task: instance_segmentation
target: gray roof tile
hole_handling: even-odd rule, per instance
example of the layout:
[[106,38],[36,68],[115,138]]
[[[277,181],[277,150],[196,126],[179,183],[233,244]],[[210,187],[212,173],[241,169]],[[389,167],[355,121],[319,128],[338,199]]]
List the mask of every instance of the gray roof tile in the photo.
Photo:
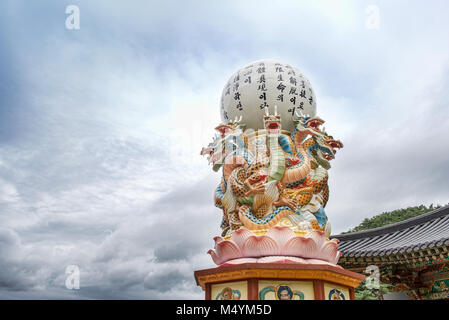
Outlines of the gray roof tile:
[[343,256],[352,257],[368,256],[366,257],[380,256],[398,253],[417,251],[423,249],[449,244],[449,205],[425,214],[394,224],[370,230],[347,234],[332,236],[330,237],[340,240],[339,249],[343,254]]

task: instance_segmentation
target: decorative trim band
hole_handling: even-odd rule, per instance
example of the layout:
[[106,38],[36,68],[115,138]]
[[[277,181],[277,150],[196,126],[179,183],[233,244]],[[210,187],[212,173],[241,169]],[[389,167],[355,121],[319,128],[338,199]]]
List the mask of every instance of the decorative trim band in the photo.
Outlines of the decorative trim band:
[[220,283],[234,281],[238,281],[250,279],[271,279],[294,280],[321,280],[338,284],[350,287],[356,287],[364,280],[365,276],[346,270],[336,267],[317,265],[297,265],[275,264],[270,265],[247,264],[235,265],[195,271],[195,277],[198,285],[205,289],[206,284]]

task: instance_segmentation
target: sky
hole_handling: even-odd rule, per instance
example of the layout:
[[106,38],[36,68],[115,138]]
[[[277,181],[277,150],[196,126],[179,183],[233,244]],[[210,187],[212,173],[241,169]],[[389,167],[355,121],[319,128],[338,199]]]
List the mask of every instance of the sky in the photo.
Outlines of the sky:
[[[221,211],[213,206],[213,192],[220,178],[200,155],[201,148],[210,142],[220,121],[219,102],[223,87],[234,72],[250,62],[262,59],[275,59],[299,68],[311,82],[317,97],[317,114],[326,121],[326,130],[344,143],[330,169],[330,199],[326,209],[334,234],[346,231],[367,218],[388,210],[423,204],[447,204],[449,200],[449,55],[447,1],[316,0],[304,1],[135,1],[42,1],[2,0],[0,7],[0,299],[203,299],[203,293],[194,281],[193,270],[215,267],[207,252],[213,245],[213,237],[220,234]],[[79,7],[80,29],[66,29],[66,8],[69,4]],[[71,265],[79,270],[79,289],[66,287]]]

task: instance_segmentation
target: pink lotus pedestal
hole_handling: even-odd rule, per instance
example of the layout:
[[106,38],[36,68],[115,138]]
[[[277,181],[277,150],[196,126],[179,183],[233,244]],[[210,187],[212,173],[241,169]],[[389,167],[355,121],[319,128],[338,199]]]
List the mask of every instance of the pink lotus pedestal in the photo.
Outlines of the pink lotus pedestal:
[[303,236],[298,236],[289,227],[274,227],[263,235],[256,235],[251,231],[247,229],[240,229],[234,232],[228,241],[220,237],[214,237],[215,248],[208,252],[211,256],[214,262],[218,265],[226,263],[230,264],[250,262],[276,262],[277,257],[285,257],[293,262],[302,263],[315,263],[315,260],[319,260],[323,263],[336,264],[341,255],[338,251],[338,239],[328,240],[322,231],[312,231]]
[[328,240],[321,231],[313,231],[303,236],[298,236],[290,229],[286,227],[275,227],[262,235],[256,235],[248,229],[240,229],[234,232],[230,239],[215,238],[215,248],[208,252],[218,267],[209,269],[199,270],[194,273],[197,284],[205,291],[205,299],[210,300],[348,300],[354,300],[354,289],[364,280],[364,276],[344,269],[337,264],[340,254],[337,240]]

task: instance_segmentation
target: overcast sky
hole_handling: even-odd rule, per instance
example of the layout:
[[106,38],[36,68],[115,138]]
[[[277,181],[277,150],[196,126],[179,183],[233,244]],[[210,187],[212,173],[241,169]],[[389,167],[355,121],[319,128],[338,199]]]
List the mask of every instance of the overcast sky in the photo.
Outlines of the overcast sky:
[[[330,200],[326,209],[335,234],[348,230],[366,218],[388,210],[422,204],[445,204],[449,202],[449,55],[447,1],[360,1],[122,1],[39,1],[1,0],[0,10],[0,298],[45,298],[200,299],[204,295],[194,282],[193,270],[215,266],[206,251],[213,246],[212,238],[220,233],[221,211],[213,206],[212,195],[220,177],[199,154],[201,147],[210,142],[220,118],[219,103],[222,88],[233,72],[250,62],[267,58],[276,59],[299,68],[311,82],[317,97],[317,114],[326,121],[326,130],[346,145],[339,151],[330,171]],[[65,6],[73,4],[80,8],[80,30],[67,30]],[[80,290],[66,289],[66,268],[74,264],[80,269]],[[371,6],[378,6],[379,29],[373,29]]]

